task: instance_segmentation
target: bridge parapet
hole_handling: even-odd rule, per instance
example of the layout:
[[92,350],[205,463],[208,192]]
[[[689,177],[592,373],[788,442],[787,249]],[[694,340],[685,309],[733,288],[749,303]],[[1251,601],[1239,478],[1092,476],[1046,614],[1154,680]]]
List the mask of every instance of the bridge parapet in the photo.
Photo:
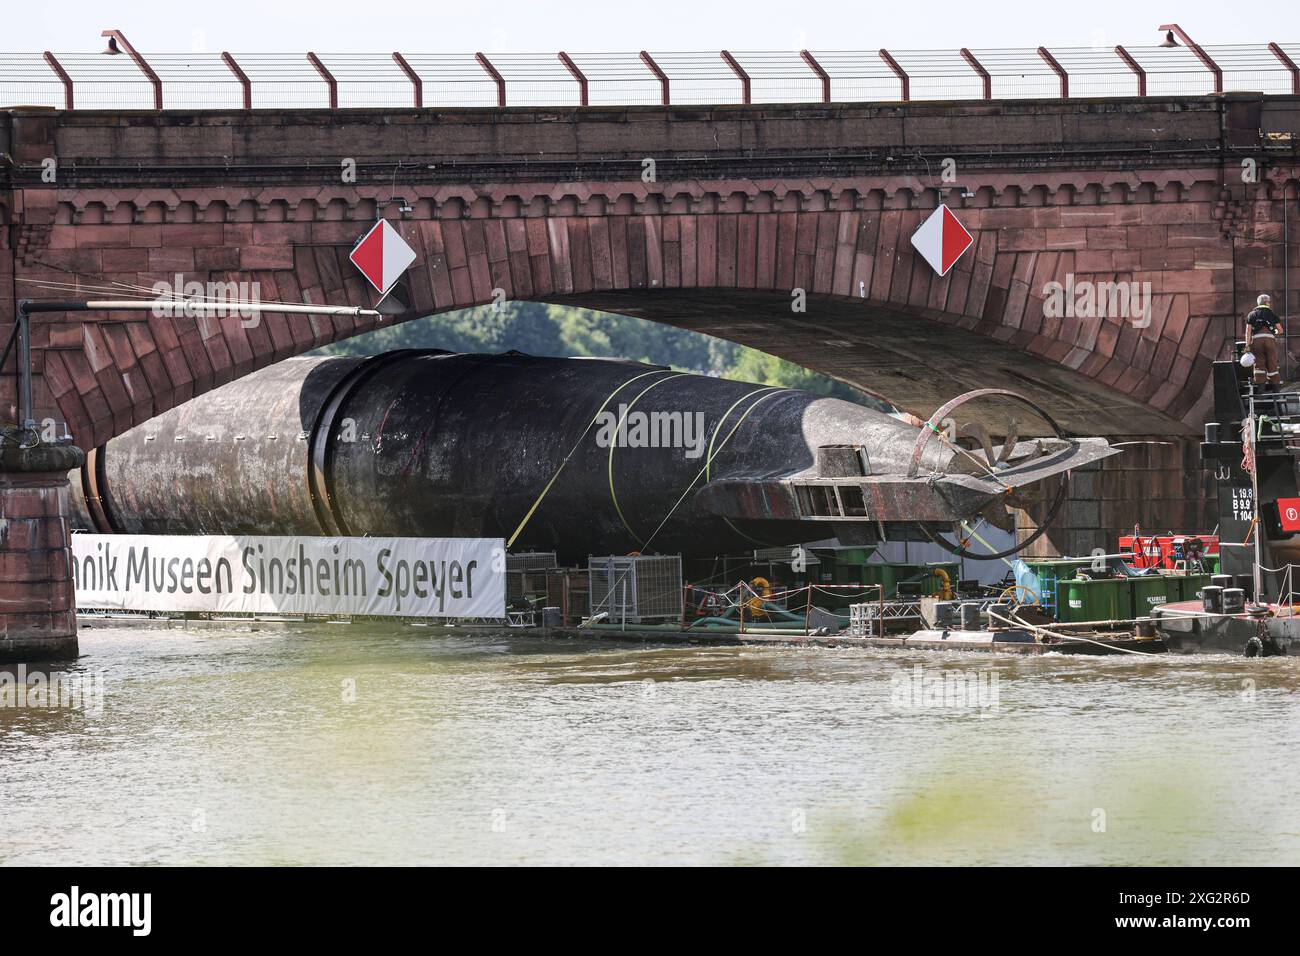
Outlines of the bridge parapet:
[[506,53],[246,54],[235,53],[141,54],[117,31],[107,31],[110,52],[128,55],[0,53],[0,105],[37,105],[87,109],[170,109],[513,106],[662,105],[1049,98],[1074,96],[1187,95],[1241,91],[1300,94],[1300,44],[1273,42],[1232,45],[1198,45],[1183,35],[1184,45],[1002,49],[743,52]]

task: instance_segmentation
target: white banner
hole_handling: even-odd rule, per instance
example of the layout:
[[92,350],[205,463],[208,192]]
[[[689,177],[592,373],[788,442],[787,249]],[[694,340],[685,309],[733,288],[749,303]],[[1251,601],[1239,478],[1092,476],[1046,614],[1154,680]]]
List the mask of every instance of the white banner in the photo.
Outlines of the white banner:
[[73,534],[72,539],[77,608],[129,610],[426,617],[505,618],[505,546],[500,538],[405,538],[111,535]]

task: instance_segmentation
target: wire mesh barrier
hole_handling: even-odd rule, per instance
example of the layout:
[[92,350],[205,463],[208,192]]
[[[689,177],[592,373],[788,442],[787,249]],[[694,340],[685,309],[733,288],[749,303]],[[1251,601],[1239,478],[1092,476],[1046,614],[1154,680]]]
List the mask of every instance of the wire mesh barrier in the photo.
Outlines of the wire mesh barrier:
[[639,556],[605,556],[589,558],[590,615],[605,614],[610,623],[637,623],[646,619],[680,620],[683,610],[682,568],[680,556]]
[[0,53],[0,106],[37,106],[85,109],[212,109],[686,105],[1185,95],[1233,91],[1300,94],[1300,44],[1167,45],[1016,49],[708,52],[383,54],[140,54],[127,45],[126,55],[85,54]]

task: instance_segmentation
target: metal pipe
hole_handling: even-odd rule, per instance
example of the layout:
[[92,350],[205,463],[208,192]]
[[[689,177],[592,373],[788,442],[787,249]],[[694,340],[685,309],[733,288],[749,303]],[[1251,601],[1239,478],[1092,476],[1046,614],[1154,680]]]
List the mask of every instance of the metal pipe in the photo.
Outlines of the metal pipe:
[[899,79],[901,84],[901,97],[902,101],[906,102],[910,100],[910,78],[900,65],[888,51],[882,47],[879,51],[879,56],[893,71]]
[[992,100],[992,92],[991,75],[970,51],[969,49],[962,47],[960,53],[965,60],[982,79],[983,93],[983,99],[988,100]]
[[[1250,441],[1253,452],[1253,462],[1250,471],[1252,483],[1252,506],[1255,518],[1258,522],[1261,512],[1259,493],[1258,462],[1258,433],[1255,406],[1255,388],[1250,390],[1248,426],[1250,430]],[[1256,527],[1254,538],[1254,555],[1252,580],[1254,592],[1253,596],[1255,603],[1263,600],[1261,575],[1263,526]]]
[[110,46],[120,46],[130,57],[153,86],[155,109],[163,110],[163,99],[162,82],[155,72],[140,53],[138,53],[120,30],[103,30],[101,36],[109,38]]
[[329,92],[329,108],[333,110],[338,108],[338,99],[337,82],[335,78],[314,52],[307,52],[307,58],[327,84]]
[[1283,359],[1286,372],[1286,379],[1290,380],[1290,371],[1289,332],[1289,265],[1290,253],[1289,230],[1289,206],[1286,191],[1286,184],[1283,182],[1281,194],[1284,230],[1283,241],[1283,270],[1284,284],[1283,307]]
[[831,80],[829,75],[821,66],[811,53],[806,49],[800,51],[801,57],[808,66],[815,72],[821,81],[822,89],[822,103],[831,103]]
[[243,100],[243,109],[252,110],[252,98],[251,81],[229,52],[222,51],[221,57],[225,65],[229,68],[241,85]]
[[1147,97],[1147,81],[1146,72],[1128,52],[1122,45],[1117,45],[1113,50],[1136,76],[1138,83],[1138,97]]
[[1058,77],[1060,84],[1061,98],[1065,99],[1069,97],[1069,79],[1068,74],[1051,53],[1045,47],[1041,46],[1037,49],[1038,54],[1049,66]]
[[168,313],[189,314],[193,312],[251,311],[281,314],[321,314],[377,317],[382,314],[377,310],[346,306],[311,305],[255,302],[182,300],[95,300],[73,301],[29,301],[22,307],[29,313],[81,312],[90,311],[130,311],[137,312],[161,310]]
[[504,78],[486,56],[481,52],[476,52],[475,59],[493,81],[497,90],[498,107],[505,107],[507,102],[506,84]]
[[670,105],[670,80],[647,51],[643,50],[638,54],[641,60],[660,82],[661,88],[661,105]]
[[1276,42],[1269,42],[1268,48],[1290,73],[1291,77],[1292,94],[1300,94],[1300,70],[1288,54]]
[[46,50],[43,54],[43,58],[60,79],[64,89],[64,95],[65,109],[70,110],[74,109],[74,85],[70,77],[51,51]]
[[751,82],[749,76],[730,52],[726,50],[721,50],[720,55],[729,66],[741,82],[742,92],[742,102],[747,105],[751,103]]
[[1159,30],[1173,32],[1189,49],[1212,74],[1214,78],[1214,93],[1223,93],[1223,80],[1222,71],[1215,61],[1176,23],[1160,25]]
[[589,106],[588,87],[588,80],[567,53],[560,51],[556,56],[579,84],[580,100],[580,106]]
[[411,82],[413,89],[413,105],[417,110],[423,107],[422,85],[422,79],[410,65],[400,52],[393,51],[392,58]]
[[[24,300],[18,303],[15,329],[18,347],[16,358],[19,380],[19,421],[22,428],[34,428],[29,317],[33,313],[52,313],[96,311],[119,312],[161,311],[165,315],[223,314],[233,311],[281,314],[316,314],[379,317],[380,311],[355,307],[272,303],[208,302],[192,300],[177,301],[141,300],[32,301]],[[6,345],[5,359],[9,349]]]
[[16,360],[18,365],[19,381],[19,422],[22,429],[34,428],[31,367],[29,311],[25,303],[21,303],[17,314],[18,338],[18,352]]

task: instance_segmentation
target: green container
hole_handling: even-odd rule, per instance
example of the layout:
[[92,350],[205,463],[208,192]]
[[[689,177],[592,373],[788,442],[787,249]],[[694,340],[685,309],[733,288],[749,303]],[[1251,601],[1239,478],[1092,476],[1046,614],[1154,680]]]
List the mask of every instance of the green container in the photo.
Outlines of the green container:
[[1130,578],[1132,600],[1131,617],[1136,618],[1149,617],[1154,609],[1161,605],[1182,600],[1182,578],[1162,574]]
[[885,563],[867,563],[862,566],[863,575],[862,584],[883,585],[885,599],[893,599],[896,595],[899,566]]
[[862,583],[865,585],[876,585],[885,584],[887,589],[889,583],[885,580],[887,572],[891,570],[889,566],[876,563],[867,563],[862,566]]
[[1193,575],[1180,576],[1178,580],[1181,588],[1180,595],[1180,601],[1195,601],[1201,599],[1200,591],[1211,582],[1211,574],[1191,574]]
[[1129,617],[1132,604],[1132,590],[1128,579],[1072,579],[1058,581],[1057,589],[1057,620],[1063,623],[1068,623],[1121,620]]
[[1044,577],[1060,579],[1072,578],[1078,570],[1090,571],[1094,558],[1076,558],[1074,559],[1056,559],[1026,560],[1026,565],[1041,581]]
[[1134,604],[1133,589],[1133,581],[1128,578],[1120,578],[1110,581],[1115,591],[1115,606],[1118,612],[1114,618],[1096,618],[1092,620],[1109,620],[1113,619],[1126,620],[1131,619]]
[[939,575],[934,573],[938,568],[943,570],[947,573],[951,588],[956,588],[960,571],[959,563],[940,563],[923,566],[927,574],[923,587],[923,595],[932,596],[940,594],[943,589],[943,582]]
[[1027,567],[1035,576],[1038,582],[1039,594],[1029,595],[1022,591],[1016,592],[1021,600],[1031,599],[1046,606],[1056,597],[1056,601],[1059,606],[1061,592],[1058,585],[1069,579],[1073,579],[1077,571],[1092,572],[1093,559],[1058,559],[1025,560]]
[[836,549],[833,553],[837,564],[844,565],[864,565],[875,552],[874,547],[852,547]]
[[899,583],[905,581],[920,582],[922,594],[931,595],[940,593],[944,582],[934,573],[936,568],[943,568],[948,574],[951,585],[955,587],[958,581],[959,563],[913,564],[868,562],[851,566],[837,565],[834,573],[835,583],[844,584],[883,585],[886,599],[894,599],[897,595]]
[[841,585],[861,585],[864,581],[864,566],[860,564],[841,564],[836,565],[835,572],[835,583]]

